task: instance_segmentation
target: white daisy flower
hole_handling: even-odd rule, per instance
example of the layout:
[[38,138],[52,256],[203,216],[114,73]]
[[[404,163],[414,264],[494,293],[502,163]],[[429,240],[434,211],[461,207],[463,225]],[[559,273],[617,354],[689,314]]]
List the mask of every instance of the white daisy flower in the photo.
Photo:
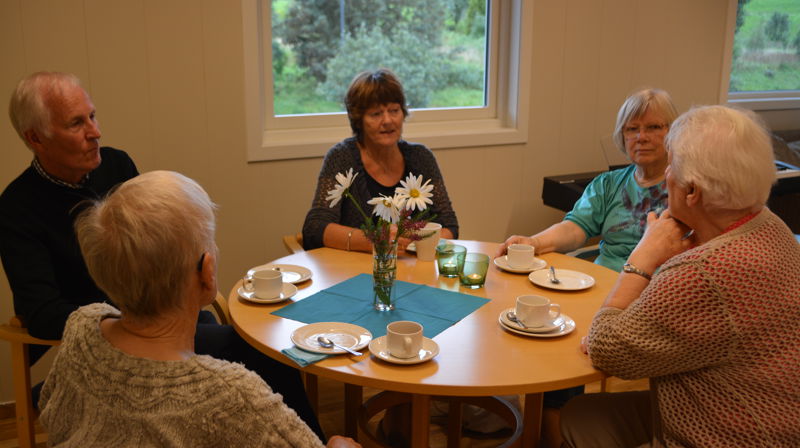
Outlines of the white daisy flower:
[[358,173],[353,174],[353,170],[351,167],[345,175],[338,173],[335,176],[338,183],[333,189],[328,191],[328,195],[325,200],[331,201],[330,208],[334,207],[341,199],[345,191],[349,189]]
[[411,210],[417,209],[421,211],[426,209],[428,204],[432,204],[432,195],[433,185],[429,185],[430,179],[422,183],[423,175],[416,177],[410,172],[406,179],[401,181],[401,187],[396,188],[396,194],[406,200],[405,207]]
[[396,195],[392,197],[381,195],[368,201],[369,204],[374,206],[373,213],[385,221],[392,223],[396,223],[399,219],[403,199]]

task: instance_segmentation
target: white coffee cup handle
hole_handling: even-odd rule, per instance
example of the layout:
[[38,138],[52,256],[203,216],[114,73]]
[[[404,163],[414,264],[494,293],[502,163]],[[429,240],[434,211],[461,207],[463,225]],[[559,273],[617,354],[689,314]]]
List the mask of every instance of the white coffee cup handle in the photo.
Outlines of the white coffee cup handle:
[[560,305],[561,304],[551,304],[551,312],[554,308],[556,312],[556,314],[553,320],[555,320],[559,318],[561,314]]
[[251,276],[244,276],[242,280],[242,287],[244,291],[249,292],[253,292],[254,290],[254,286],[253,277]]

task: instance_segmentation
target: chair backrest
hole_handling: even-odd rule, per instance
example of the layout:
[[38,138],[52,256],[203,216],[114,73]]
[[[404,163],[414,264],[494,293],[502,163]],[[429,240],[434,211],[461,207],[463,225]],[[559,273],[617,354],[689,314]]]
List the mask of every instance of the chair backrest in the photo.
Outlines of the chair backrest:
[[302,233],[298,233],[293,235],[287,235],[283,237],[283,241],[284,245],[290,254],[295,254],[304,251],[303,246],[303,238]]
[[592,261],[599,256],[599,245],[595,244],[594,245],[586,246],[567,253],[566,255],[575,257],[589,261]]
[[11,344],[11,362],[15,403],[18,443],[21,448],[31,448],[35,447],[34,424],[36,417],[36,413],[33,406],[31,392],[31,380],[29,350],[29,345],[45,345],[54,346],[62,344],[60,340],[47,340],[36,338],[30,335],[18,316],[13,316],[8,324],[0,325],[0,339],[7,341]]
[[215,300],[211,305],[216,313],[222,325],[230,325],[231,321],[227,301],[226,299],[218,290]]

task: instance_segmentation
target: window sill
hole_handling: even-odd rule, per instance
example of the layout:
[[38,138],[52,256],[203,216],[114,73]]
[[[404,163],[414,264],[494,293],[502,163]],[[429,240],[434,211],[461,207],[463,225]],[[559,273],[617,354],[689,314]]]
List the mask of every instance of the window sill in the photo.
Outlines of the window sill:
[[[465,120],[457,122],[424,122],[420,123],[408,122],[404,125],[403,138],[408,141],[423,144],[432,149],[520,144],[527,142],[527,126],[505,126],[497,119],[480,119],[478,120]],[[248,159],[252,162],[273,160],[311,158],[324,156],[328,149],[340,141],[352,135],[351,129],[347,126],[299,129],[267,130],[263,132],[260,144],[249,145]]]
[[744,96],[737,97],[737,94],[730,94],[727,104],[733,106],[754,111],[783,110],[800,109],[800,96],[795,96],[775,98],[776,97],[769,98],[761,96],[746,97]]

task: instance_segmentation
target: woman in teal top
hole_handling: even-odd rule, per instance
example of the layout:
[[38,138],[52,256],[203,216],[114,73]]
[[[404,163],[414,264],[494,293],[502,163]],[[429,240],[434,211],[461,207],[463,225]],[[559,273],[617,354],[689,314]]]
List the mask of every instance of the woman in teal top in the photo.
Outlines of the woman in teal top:
[[[568,252],[584,246],[588,238],[601,236],[600,253],[594,262],[619,272],[643,235],[648,211],[659,213],[668,207],[664,172],[669,162],[663,140],[678,113],[668,93],[658,89],[644,89],[628,97],[618,112],[613,138],[616,145],[633,163],[628,167],[604,173],[594,178],[564,220],[530,237],[514,235],[508,238],[495,255],[504,256],[509,245],[519,243],[532,245],[539,254],[555,251]],[[560,446],[559,410],[569,399],[583,392],[583,386],[544,393],[542,436],[549,446]]]
[[555,251],[566,252],[582,247],[588,238],[601,236],[600,253],[595,262],[619,272],[628,256],[643,235],[647,213],[651,211],[660,212],[667,208],[667,194],[664,182],[664,172],[668,163],[664,140],[671,124],[677,116],[677,111],[668,93],[658,89],[644,89],[626,98],[618,113],[613,139],[618,148],[624,152],[633,163],[628,167],[601,174],[592,181],[563,221],[529,237],[515,235],[508,238],[498,252],[497,256],[504,255],[509,244],[519,243],[532,245],[539,254]]

